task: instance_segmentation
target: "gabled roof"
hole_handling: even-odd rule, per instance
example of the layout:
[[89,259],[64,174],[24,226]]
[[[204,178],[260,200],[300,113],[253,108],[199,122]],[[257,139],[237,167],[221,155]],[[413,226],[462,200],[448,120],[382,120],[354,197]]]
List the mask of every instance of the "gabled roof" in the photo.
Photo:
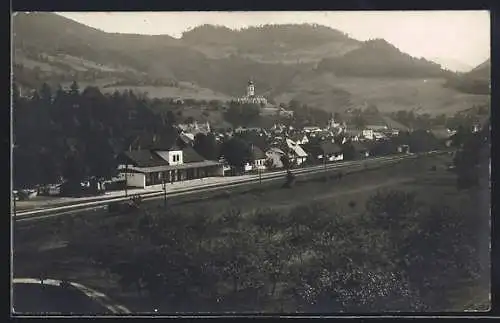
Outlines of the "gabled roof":
[[262,150],[267,150],[269,146],[267,142],[267,140],[265,136],[261,136],[258,134],[254,132],[251,132],[247,133],[243,133],[238,135],[239,137],[249,144],[252,145],[256,146]]
[[126,151],[119,155],[119,160],[122,162],[126,162],[131,164],[137,167],[152,167],[168,165],[168,162],[160,157],[156,154],[149,150],[137,150],[133,151]]
[[307,153],[302,148],[299,144],[294,144],[296,143],[289,139],[287,139],[286,142],[286,147],[292,151],[293,151],[296,156],[299,157],[307,157]]
[[265,152],[268,153],[275,153],[283,155],[286,153],[281,149],[276,147],[272,147],[270,148]]
[[182,148],[183,154],[183,161],[184,163],[188,163],[201,162],[207,160],[199,154],[191,147],[187,147],[183,149]]
[[430,132],[438,139],[449,139],[452,135],[453,134],[449,132],[448,129],[444,128],[434,128],[436,129],[431,129]]
[[254,160],[260,159],[264,159],[266,158],[266,154],[257,146],[256,145],[252,145],[251,148],[252,155]]
[[359,142],[352,142],[352,144],[355,150],[359,152],[362,152],[370,150],[363,144]]
[[303,150],[309,155],[315,157],[322,155],[323,155],[323,152],[319,144],[305,144],[303,145],[302,146]]
[[387,125],[389,129],[395,129],[404,131],[408,131],[409,129],[408,127],[393,119],[387,116],[382,116],[382,117],[384,121]]
[[324,141],[320,143],[320,147],[322,151],[326,154],[332,154],[339,153],[343,150],[342,149],[339,145],[334,143],[330,141]]

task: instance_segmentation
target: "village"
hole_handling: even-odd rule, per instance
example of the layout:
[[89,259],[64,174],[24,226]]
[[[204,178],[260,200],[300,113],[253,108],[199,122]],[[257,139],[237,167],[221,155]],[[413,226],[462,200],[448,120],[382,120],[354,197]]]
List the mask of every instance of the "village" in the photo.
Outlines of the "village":
[[[411,129],[387,117],[373,118],[361,128],[347,121],[336,121],[332,115],[326,127],[311,125],[297,129],[284,123],[275,123],[270,127],[238,127],[234,129],[213,129],[208,122],[200,123],[196,121],[176,125],[177,132],[166,138],[141,138],[127,151],[120,155],[120,174],[116,180],[125,181],[127,187],[140,188],[208,177],[215,177],[266,172],[281,169],[291,169],[321,164],[333,163],[348,160],[355,160],[375,156],[395,154],[408,154],[412,152],[410,145],[399,133],[410,133]],[[293,112],[281,108],[270,106],[264,97],[255,95],[255,84],[249,80],[246,95],[236,100],[239,104],[250,103],[261,105],[261,114],[273,113],[287,117],[293,116]],[[196,136],[215,141],[216,146],[223,147],[225,143],[233,142],[232,151],[220,149],[211,161],[203,157],[203,148],[196,144]],[[450,146],[455,130],[441,128],[425,132],[443,147]],[[478,124],[470,131],[475,132],[479,130]]]
[[[67,196],[72,197],[101,195],[107,192],[126,192],[130,190],[166,189],[166,185],[181,184],[196,187],[204,182],[192,180],[209,179],[214,182],[227,181],[226,177],[259,174],[279,170],[286,170],[397,154],[407,154],[435,150],[450,146],[457,131],[443,126],[437,126],[430,129],[410,128],[388,116],[377,111],[370,111],[373,107],[363,107],[357,111],[363,113],[363,123],[358,123],[360,117],[348,110],[341,119],[336,120],[334,112],[330,114],[330,119],[322,125],[308,123],[303,126],[293,126],[294,111],[288,110],[281,105],[271,104],[264,96],[256,95],[254,81],[248,81],[245,95],[228,102],[245,113],[245,109],[256,109],[259,118],[275,121],[267,126],[215,127],[209,122],[190,117],[177,122],[170,131],[150,132],[140,132],[125,148],[115,153],[116,175],[109,179],[95,177],[84,180],[79,185],[63,180],[57,183],[15,191],[18,200],[28,200],[38,196]],[[477,132],[486,118],[473,122],[469,132]]]

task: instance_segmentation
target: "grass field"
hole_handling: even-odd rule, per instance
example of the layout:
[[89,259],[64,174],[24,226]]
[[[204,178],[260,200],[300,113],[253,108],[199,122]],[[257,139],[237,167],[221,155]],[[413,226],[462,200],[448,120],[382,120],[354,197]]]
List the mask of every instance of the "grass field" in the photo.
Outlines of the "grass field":
[[215,92],[209,89],[191,86],[192,87],[184,86],[177,87],[157,86],[110,86],[103,89],[104,92],[111,93],[117,90],[122,91],[130,89],[137,93],[142,93],[147,92],[150,98],[180,98],[184,99],[207,100],[217,100],[226,101],[231,99],[229,96]]
[[[381,112],[391,112],[401,110],[409,110],[421,107],[420,112],[425,112],[433,115],[442,113],[453,114],[458,111],[465,110],[473,106],[488,103],[490,99],[488,95],[475,95],[461,93],[453,89],[443,87],[445,80],[441,79],[421,79],[371,78],[337,77],[330,73],[311,73],[307,75],[294,79],[289,90],[276,98],[276,102],[288,102],[294,98],[309,105],[329,111],[340,111],[346,107],[343,101],[348,101],[355,107],[363,106],[365,102],[375,104]],[[340,89],[348,92],[351,96],[336,93],[333,89]]]
[[[277,185],[268,187],[265,191],[255,191],[244,194],[207,199],[183,200],[170,205],[171,212],[189,217],[193,215],[217,218],[231,210],[240,216],[242,222],[250,220],[256,213],[275,214],[284,214],[306,205],[325,205],[337,214],[342,214],[354,224],[359,220],[359,215],[365,212],[365,203],[374,193],[391,189],[417,193],[418,199],[428,203],[445,201],[449,205],[458,205],[463,209],[480,208],[479,202],[485,202],[469,192],[458,192],[454,187],[455,180],[453,174],[445,171],[445,166],[449,159],[449,155],[402,162],[389,168],[347,175],[339,181],[329,181],[299,182],[293,189],[282,189]],[[149,298],[121,286],[116,275],[85,257],[86,251],[81,249],[75,250],[65,244],[75,236],[82,236],[82,229],[98,230],[102,227],[115,228],[117,235],[134,221],[134,217],[124,216],[108,216],[99,220],[91,218],[87,220],[67,217],[27,225],[19,224],[17,228],[15,251],[15,276],[36,276],[41,272],[60,278],[70,279],[101,290],[113,298],[122,302],[133,311],[145,311],[152,306]],[[489,299],[487,294],[489,282],[482,276],[480,282],[464,282],[463,291],[461,286],[450,292],[449,298],[453,303],[450,308],[466,308],[472,294],[478,303],[487,304]],[[147,212],[158,212],[159,205],[154,205]],[[432,165],[438,166],[436,171],[429,170]],[[480,250],[488,250],[482,245]],[[489,260],[485,253],[484,261]],[[476,302],[472,307],[478,307]]]

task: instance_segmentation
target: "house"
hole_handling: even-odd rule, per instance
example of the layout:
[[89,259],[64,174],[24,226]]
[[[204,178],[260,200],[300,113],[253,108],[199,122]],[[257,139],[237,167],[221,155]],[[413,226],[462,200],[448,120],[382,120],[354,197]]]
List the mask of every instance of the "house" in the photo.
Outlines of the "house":
[[138,140],[143,146],[136,149],[130,149],[119,154],[118,159],[119,179],[125,181],[128,187],[144,188],[162,184],[213,176],[223,176],[223,165],[216,161],[206,160],[194,151],[193,147],[179,147],[176,143],[178,138],[172,137],[162,137],[160,140],[157,136],[153,136],[153,141],[148,144],[144,144],[144,139]]
[[258,170],[264,170],[266,169],[266,165],[265,165],[267,157],[265,153],[256,145],[251,145],[251,150],[252,160],[244,165],[244,171],[246,172]]
[[343,154],[341,146],[331,141],[323,141],[318,143],[313,143],[305,145],[303,147],[309,157],[309,161],[314,164],[319,163],[338,161],[343,160]]
[[277,168],[283,168],[284,166],[282,161],[282,157],[286,155],[284,151],[276,147],[271,147],[265,152],[267,159],[271,163],[272,167]]
[[371,129],[370,129],[366,128],[368,129],[364,129],[362,130],[362,134],[361,136],[366,139],[371,140],[375,139],[374,138],[374,131]]
[[408,154],[410,153],[410,149],[409,145],[401,144],[402,145],[398,145],[397,148],[398,153],[403,153]]
[[309,135],[312,137],[318,138],[321,140],[325,140],[334,136],[334,133],[330,131],[324,130],[318,130],[320,131],[313,132]]
[[284,147],[285,146],[283,150],[289,152],[289,158],[293,160],[296,165],[299,166],[305,162],[308,156],[308,155],[300,145],[289,139],[286,139],[285,143]]
[[[373,139],[375,140],[386,139],[387,137],[387,135],[382,132],[374,131],[373,134]],[[392,133],[391,134],[392,136]]]
[[339,161],[343,160],[343,155],[341,146],[331,141],[324,141],[320,143],[321,152],[322,151],[324,156],[326,157],[327,161]]
[[294,111],[283,109],[285,108],[280,107],[278,113],[279,116],[287,117],[288,118],[292,118],[294,115]]
[[365,145],[359,142],[352,142],[352,143],[354,150],[358,157],[365,158],[369,157],[370,156],[370,152],[368,147]]
[[369,130],[379,131],[388,130],[389,128],[385,120],[382,116],[378,115],[372,115],[374,116],[368,115],[366,115],[362,118],[364,118],[366,123],[365,125],[365,129],[371,129]]
[[179,139],[186,145],[192,146],[194,145],[195,135],[194,135],[191,133],[182,131],[179,136]]
[[186,133],[190,133],[194,136],[199,133],[207,134],[211,132],[211,128],[209,123],[208,121],[204,123],[198,123],[196,120],[192,123],[182,124],[178,124],[177,127],[179,129],[183,132]]
[[446,147],[450,147],[453,141],[451,137],[454,133],[450,131],[450,130],[443,127],[439,128],[434,128],[428,131],[439,141],[442,142]]
[[319,127],[315,126],[307,126],[302,129],[307,133],[322,131],[321,130]]
[[411,130],[406,126],[388,116],[381,116],[381,117],[383,121],[387,126],[386,132],[387,131],[389,131],[396,135],[401,131],[407,131]]
[[306,144],[309,142],[309,139],[307,135],[305,134],[300,133],[296,133],[289,136],[289,138],[297,144],[301,145]]
[[362,137],[362,130],[357,128],[346,127],[343,131],[343,134],[352,141],[359,141],[360,137]]

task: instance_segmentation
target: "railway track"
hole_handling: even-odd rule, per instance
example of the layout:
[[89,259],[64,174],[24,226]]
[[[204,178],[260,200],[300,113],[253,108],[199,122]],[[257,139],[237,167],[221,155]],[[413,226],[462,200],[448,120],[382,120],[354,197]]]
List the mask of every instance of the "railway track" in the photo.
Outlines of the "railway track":
[[[406,160],[434,154],[444,153],[437,151],[428,153],[403,155],[372,158],[356,161],[349,161],[323,165],[314,166],[306,168],[291,170],[297,178],[334,171],[350,171],[388,166],[394,163]],[[44,209],[19,212],[13,217],[16,221],[35,221],[65,215],[76,214],[82,212],[97,211],[105,209],[110,203],[123,201],[127,201],[131,197],[119,197],[109,199]],[[183,189],[168,193],[168,198],[206,193],[207,192],[221,191],[258,183],[266,183],[281,180],[283,181],[287,171],[277,171],[270,173],[265,173],[260,175],[254,175],[250,178],[244,179],[240,179],[227,183],[210,184]],[[143,201],[149,201],[161,199],[165,196],[163,192],[155,192],[141,195]]]

